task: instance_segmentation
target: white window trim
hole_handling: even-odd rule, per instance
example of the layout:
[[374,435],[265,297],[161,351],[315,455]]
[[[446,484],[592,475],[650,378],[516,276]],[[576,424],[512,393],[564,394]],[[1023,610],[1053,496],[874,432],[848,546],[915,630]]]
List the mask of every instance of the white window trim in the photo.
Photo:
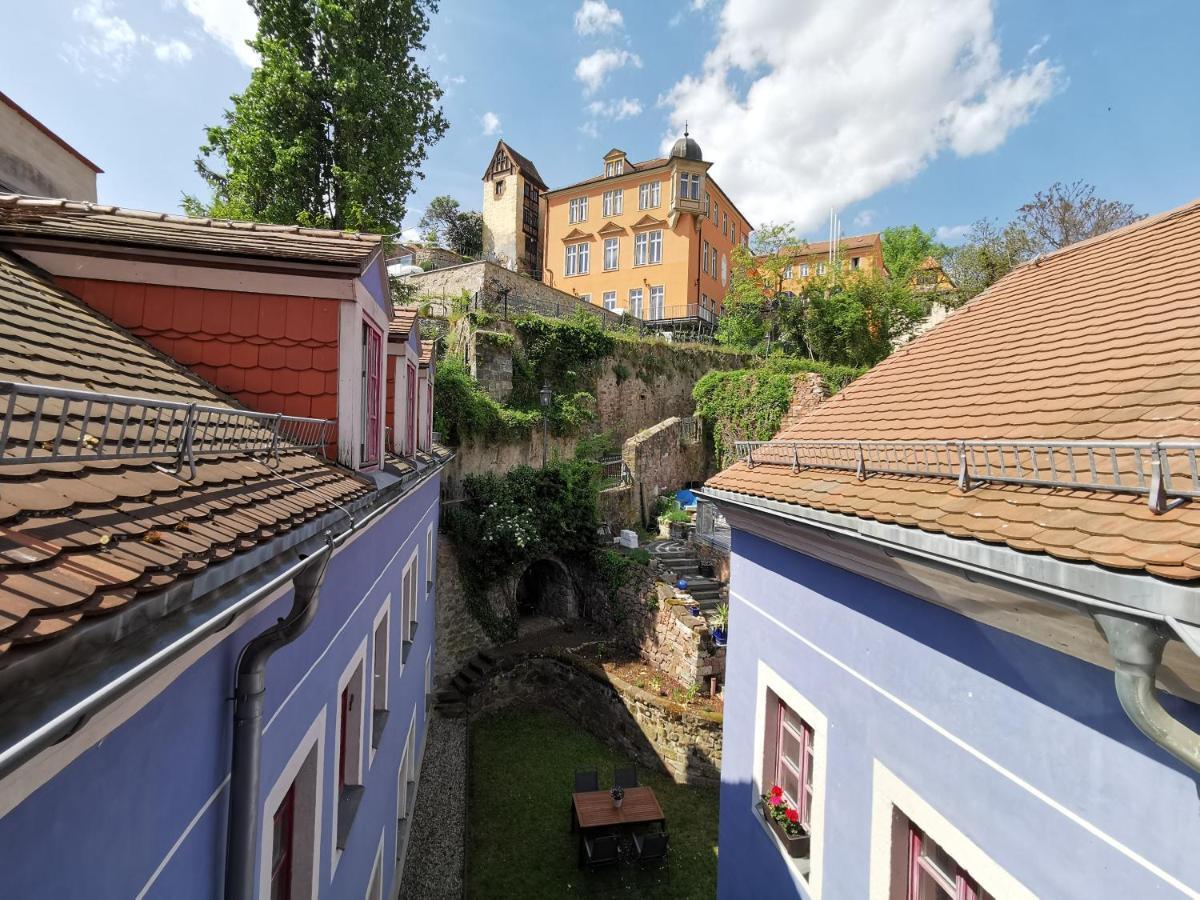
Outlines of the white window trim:
[[[602,250],[602,271],[614,271],[619,269],[620,245],[619,238],[613,237],[604,239]],[[615,251],[613,265],[608,265],[608,253],[610,241]]]
[[367,885],[367,889],[364,896],[364,900],[372,900],[374,887],[378,884],[378,891],[376,895],[381,898],[386,898],[383,888],[383,851],[386,829],[381,831],[376,853]]
[[436,560],[436,550],[434,540],[433,524],[429,524],[426,530],[426,594],[427,598],[433,592],[435,584]]
[[[420,590],[419,547],[414,547],[402,568],[401,585],[401,644],[411,641],[411,627],[413,622],[420,622],[416,608],[420,601]],[[406,614],[404,606],[404,592],[408,579],[410,571],[414,572],[415,590],[412,603]],[[403,673],[404,664],[402,652],[401,657],[401,673]]]
[[[327,712],[323,706],[294,751],[267,795],[260,820],[261,824],[259,863],[259,897],[270,897],[270,886],[274,815],[287,792],[298,776],[303,764],[315,746],[316,750],[316,770],[314,806],[314,818],[315,824],[312,849],[312,880],[307,897],[315,898],[319,896],[320,876],[320,840],[324,778],[324,742]],[[293,885],[295,890],[302,890],[303,886]]]
[[1017,881],[911,788],[876,759],[873,763],[873,780],[869,888],[869,900],[888,900],[891,883],[893,808],[897,809],[941,847],[989,894],[1009,900],[1034,900],[1035,894]]
[[[755,695],[754,764],[750,811],[788,867],[794,883],[812,900],[820,900],[823,879],[823,847],[825,832],[824,814],[826,793],[827,747],[828,726],[826,717],[805,697],[763,661],[759,659]],[[765,747],[766,704],[768,689],[772,692],[812,728],[814,757],[812,778],[813,798],[809,816],[811,836],[808,874],[804,874],[799,861],[790,858],[778,844],[778,840],[755,806],[771,786],[764,781],[763,762]]]
[[338,755],[341,727],[341,695],[350,682],[356,668],[361,665],[359,692],[360,703],[358,744],[359,756],[357,763],[357,780],[351,780],[347,772],[347,785],[362,785],[366,771],[362,761],[364,745],[370,743],[365,731],[367,717],[362,707],[368,695],[366,688],[366,655],[369,636],[365,636],[339,678],[334,696],[334,765],[331,772],[333,805],[332,825],[330,837],[331,857],[330,881],[332,881],[343,851],[337,848],[339,801],[337,788],[338,772]]
[[617,295],[617,291],[606,291],[602,293],[602,304],[604,308],[611,311],[616,309]]
[[[391,636],[394,620],[390,617],[392,596],[389,592],[373,620],[371,628],[371,692],[370,699],[371,721],[368,730],[368,771],[373,762],[377,751],[373,741],[375,712],[377,708],[386,713],[390,708],[389,700],[390,696]],[[383,704],[377,704],[375,674],[375,651],[379,626],[386,617],[388,621],[385,636],[383,688]]]

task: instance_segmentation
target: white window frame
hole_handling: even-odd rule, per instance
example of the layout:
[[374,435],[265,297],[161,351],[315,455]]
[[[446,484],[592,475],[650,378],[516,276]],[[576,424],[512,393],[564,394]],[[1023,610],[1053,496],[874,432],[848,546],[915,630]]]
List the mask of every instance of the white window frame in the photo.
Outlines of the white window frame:
[[400,634],[402,643],[401,664],[401,673],[405,663],[405,657],[403,645],[412,641],[415,625],[418,621],[417,608],[419,601],[418,583],[419,579],[419,549],[414,547],[402,569],[401,584],[401,605]]
[[726,254],[721,254],[720,262],[721,266],[721,285],[726,287],[728,279],[728,262]]
[[384,900],[383,881],[383,849],[386,830],[381,830],[380,836],[365,895],[363,900]]
[[643,289],[639,287],[629,289],[628,296],[628,307],[629,313],[639,318],[643,317],[643,300],[644,296]]
[[[934,841],[991,896],[1008,900],[1034,900],[1036,895],[1018,881],[985,853],[942,814],[882,764],[877,758],[873,763],[868,900],[891,900],[894,815],[897,811]],[[907,860],[907,847],[902,857]]]
[[431,702],[433,691],[433,682],[432,657],[433,649],[432,644],[427,650],[424,667],[424,694],[427,705]]
[[648,232],[648,260],[647,264],[658,264],[662,262],[663,244],[663,233],[661,229],[658,229]]
[[[604,238],[603,257],[603,271],[609,271],[617,270],[619,267],[619,237]],[[611,252],[611,265],[610,262],[610,250]]]
[[349,786],[363,786],[366,769],[363,762],[364,745],[370,744],[365,732],[366,716],[364,710],[364,702],[367,696],[366,685],[366,659],[368,636],[364,637],[338,680],[333,699],[334,705],[334,742],[333,755],[334,765],[331,773],[333,788],[331,795],[334,803],[330,838],[331,858],[331,881],[343,852],[337,846],[338,822],[340,799],[337,783],[339,778],[341,721],[341,697],[357,671],[360,679],[358,690],[359,703],[357,711],[352,711],[357,729],[357,734],[347,731],[347,750],[354,755],[347,757],[345,784]]
[[[824,714],[810,701],[763,661],[759,659],[755,695],[755,714],[753,773],[750,795],[751,813],[764,831],[765,839],[770,841],[784,861],[795,885],[811,900],[820,900],[823,875],[823,849],[825,833],[825,815],[828,722]],[[809,857],[807,861],[792,859],[778,843],[778,839],[755,807],[771,786],[762,768],[766,744],[766,720],[768,691],[772,693],[808,724],[813,730],[812,802],[809,813],[811,832]],[[808,866],[807,873],[802,866],[806,861]]]
[[605,309],[611,311],[615,310],[617,293],[616,291],[607,291],[602,293],[602,304]]
[[[305,885],[292,881],[293,896],[297,898],[317,898],[320,894],[320,842],[325,775],[324,768],[325,764],[324,751],[328,709],[323,705],[267,794],[260,819],[259,897],[269,897],[275,812],[291,787],[296,781],[310,755],[315,753],[315,775],[311,800],[313,817],[311,852],[311,884]],[[293,829],[293,855],[296,850],[296,831]]]
[[648,254],[648,232],[640,232],[635,235],[634,242],[634,266],[641,266],[647,264]]
[[639,187],[639,209],[647,209],[656,208],[661,205],[661,181],[655,180],[656,181],[644,182]]
[[573,224],[586,221],[588,217],[588,196],[572,198],[569,202],[569,224]]
[[[655,285],[650,287],[649,292],[649,318],[652,320],[664,318],[665,312],[665,285]],[[655,298],[657,291],[657,304]],[[657,316],[655,313],[657,308]]]
[[822,262],[817,264],[817,275],[826,275],[826,264]]
[[436,561],[436,552],[434,540],[434,529],[431,523],[426,530],[426,595],[432,594],[435,586]]
[[591,304],[591,295],[592,294],[588,293],[578,295],[580,300],[587,303]]
[[618,216],[623,214],[623,189],[616,189],[604,192],[602,199],[603,213],[604,217]]
[[787,264],[782,271],[782,276],[784,280],[791,280],[793,277],[793,268],[792,264]]
[[706,239],[702,241],[702,269],[705,274],[709,273],[709,243]]
[[809,277],[810,267],[808,263],[801,263],[799,267],[800,277],[805,278]]
[[[376,715],[381,712],[385,714],[389,711],[390,682],[391,606],[392,595],[389,593],[373,619],[371,637],[371,719],[368,727],[369,741],[369,752],[368,769],[373,763],[377,748],[374,738],[374,730]],[[381,630],[383,634],[383,658],[379,659],[379,638]],[[382,661],[382,672],[378,669]]]

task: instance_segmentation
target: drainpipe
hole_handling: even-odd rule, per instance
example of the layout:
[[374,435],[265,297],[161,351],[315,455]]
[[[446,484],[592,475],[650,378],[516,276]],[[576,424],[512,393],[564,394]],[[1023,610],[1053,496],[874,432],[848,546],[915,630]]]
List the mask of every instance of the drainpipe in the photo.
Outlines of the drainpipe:
[[1121,706],[1134,724],[1151,740],[1196,772],[1200,772],[1200,736],[1166,712],[1158,700],[1155,680],[1168,636],[1161,625],[1113,612],[1094,612],[1093,616],[1107,640],[1115,663],[1115,687]]
[[239,659],[235,688],[235,702],[231,781],[224,896],[228,900],[250,900],[254,897],[258,817],[262,723],[266,685],[266,668],[269,658],[279,649],[297,639],[311,624],[317,611],[319,591],[332,553],[333,541],[327,538],[328,542],[297,575],[294,581],[293,604],[288,614],[253,639],[244,647]]

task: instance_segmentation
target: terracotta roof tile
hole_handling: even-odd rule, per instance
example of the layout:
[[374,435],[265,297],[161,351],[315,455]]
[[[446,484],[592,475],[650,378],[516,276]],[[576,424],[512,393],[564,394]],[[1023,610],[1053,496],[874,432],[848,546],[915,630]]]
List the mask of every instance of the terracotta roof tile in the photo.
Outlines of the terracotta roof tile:
[[434,358],[435,342],[431,340],[422,340],[420,343],[420,348],[419,365],[426,366],[432,363]]
[[389,325],[389,338],[403,342],[407,340],[410,332],[416,322],[418,315],[418,310],[414,307],[394,307],[392,320]]
[[[1121,440],[1200,440],[1200,201],[1026,263],[937,327],[911,342],[776,437],[797,440]],[[852,473],[807,469],[794,474],[784,466],[735,464],[708,482],[714,488],[979,540],[1002,541],[1012,548],[1179,580],[1200,580],[1200,505],[1193,500],[1160,515],[1152,512],[1143,496],[1048,488],[984,485],[964,494],[950,480],[871,475],[860,483]]]
[[[353,265],[361,268],[381,245],[380,235],[238,221],[190,217],[128,209],[79,201],[44,199],[11,194],[0,194],[0,234],[97,242],[113,245],[170,249],[245,257]],[[186,304],[182,309],[196,308]]]
[[[194,481],[158,470],[150,461],[77,461],[0,467],[0,667],[29,644],[66,635],[86,617],[109,614],[220,561],[369,492],[369,483],[313,456],[286,450],[275,468],[246,455],[199,458]],[[231,404],[227,397],[7,256],[0,254],[0,381],[13,381],[222,406]],[[30,434],[29,421],[14,416],[11,435]],[[89,428],[100,439],[117,440],[117,428],[106,435]]]

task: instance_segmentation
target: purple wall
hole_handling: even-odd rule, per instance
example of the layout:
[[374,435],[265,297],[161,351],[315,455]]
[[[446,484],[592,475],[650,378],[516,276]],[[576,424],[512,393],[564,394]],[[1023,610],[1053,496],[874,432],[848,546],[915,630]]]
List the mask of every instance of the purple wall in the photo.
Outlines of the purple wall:
[[[294,643],[278,651],[269,663],[262,773],[263,800],[323,705],[326,709],[320,877],[324,897],[364,896],[382,828],[386,830],[383,859],[385,892],[393,885],[397,772],[412,711],[416,709],[416,748],[422,747],[425,725],[424,662],[434,635],[434,591],[426,592],[426,527],[433,524],[436,551],[438,482],[435,477],[337,554],[331,562],[314,624]],[[237,655],[245,643],[290,609],[290,592],[222,641],[141,710],[0,819],[0,896],[99,899],[136,897],[193,823],[151,886],[146,897],[211,898],[221,894],[228,789],[233,678]],[[364,795],[332,884],[329,878],[335,768],[337,681],[372,626],[387,593],[392,593],[389,718],[370,769],[364,768]],[[415,547],[419,553],[419,626],[402,677],[400,673],[400,588],[402,568]]]
[[[878,759],[1010,875],[1044,898],[1160,898],[1186,896],[1170,879],[1200,891],[1200,800],[1193,775],[1138,732],[1117,704],[1111,672],[987,626],[746,533],[733,532],[730,644],[728,649],[720,828],[719,897],[806,896],[793,882],[777,847],[755,819],[751,786],[758,659],[774,669],[828,718],[822,900],[862,900],[868,896],[873,759]],[[1013,775],[1007,777],[902,707],[903,702]],[[1163,701],[1172,712],[1200,731],[1200,709],[1170,696]],[[1057,810],[1033,792],[1038,790],[1068,812]]]

